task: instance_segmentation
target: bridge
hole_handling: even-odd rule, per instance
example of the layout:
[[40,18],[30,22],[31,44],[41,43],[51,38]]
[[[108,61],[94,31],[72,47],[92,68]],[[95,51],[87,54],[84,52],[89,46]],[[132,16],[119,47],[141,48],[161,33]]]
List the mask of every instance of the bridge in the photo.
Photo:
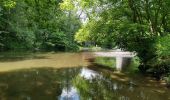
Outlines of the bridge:
[[119,71],[121,71],[123,67],[124,68],[126,66],[128,66],[130,64],[131,60],[136,54],[134,52],[130,52],[118,50],[111,50],[113,51],[103,52],[94,52],[95,56],[104,57],[115,57],[116,59],[116,69]]

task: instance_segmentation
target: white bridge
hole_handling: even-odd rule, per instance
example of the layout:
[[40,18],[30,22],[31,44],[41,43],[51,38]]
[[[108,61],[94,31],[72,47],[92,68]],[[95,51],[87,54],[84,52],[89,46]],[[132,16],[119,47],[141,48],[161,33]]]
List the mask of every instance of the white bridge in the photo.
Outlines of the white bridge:
[[122,71],[122,68],[129,65],[131,61],[131,60],[136,54],[132,52],[121,51],[115,50],[116,51],[102,52],[95,52],[95,56],[108,57],[115,57],[116,59],[116,69],[120,71],[121,69]]

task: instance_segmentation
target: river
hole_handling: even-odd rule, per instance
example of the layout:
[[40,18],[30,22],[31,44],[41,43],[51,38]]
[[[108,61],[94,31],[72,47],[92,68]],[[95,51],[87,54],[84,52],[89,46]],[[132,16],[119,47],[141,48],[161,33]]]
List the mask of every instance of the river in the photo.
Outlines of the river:
[[104,70],[92,65],[87,59],[94,57],[93,53],[87,52],[74,53],[64,52],[39,52],[35,53],[31,52],[1,52],[0,55],[0,100],[170,100],[170,90],[160,83],[149,77],[145,77],[140,75],[136,75],[135,77],[129,77],[126,73],[120,72],[113,72],[108,70]]

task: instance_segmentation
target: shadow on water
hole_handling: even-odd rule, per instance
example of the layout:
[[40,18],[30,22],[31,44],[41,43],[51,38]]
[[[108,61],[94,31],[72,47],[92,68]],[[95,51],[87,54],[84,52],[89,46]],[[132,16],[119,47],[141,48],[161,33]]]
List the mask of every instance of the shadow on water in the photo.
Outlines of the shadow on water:
[[0,73],[0,100],[57,100],[57,98],[61,95],[63,87],[64,88],[69,87],[72,78],[73,78],[79,73],[80,69],[81,68],[76,68],[58,69],[58,70],[51,68],[43,68],[39,69],[36,69],[22,70],[10,72],[2,73]]
[[112,100],[168,100],[170,99],[170,95],[169,90],[164,88],[154,87],[152,85],[147,87],[146,86],[142,86],[132,79],[128,79],[125,81],[121,81],[121,78],[127,77],[126,75],[122,74],[114,74],[115,78],[113,78],[113,74],[111,75],[102,71],[86,68],[77,67],[75,68],[62,68],[58,69],[52,68],[39,68],[35,69],[19,70],[8,72],[1,72],[0,75],[0,100],[58,100]]

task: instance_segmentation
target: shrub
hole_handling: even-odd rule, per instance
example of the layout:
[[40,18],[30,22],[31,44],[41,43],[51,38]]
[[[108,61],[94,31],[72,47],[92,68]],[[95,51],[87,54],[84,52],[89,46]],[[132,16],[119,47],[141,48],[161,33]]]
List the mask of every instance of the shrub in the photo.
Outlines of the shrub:
[[167,35],[163,37],[159,37],[156,42],[155,44],[156,50],[156,57],[155,57],[148,62],[147,65],[148,65],[152,68],[149,68],[148,72],[152,73],[155,77],[159,79],[163,76],[169,73],[170,73],[170,43],[169,45],[170,41],[170,35]]

